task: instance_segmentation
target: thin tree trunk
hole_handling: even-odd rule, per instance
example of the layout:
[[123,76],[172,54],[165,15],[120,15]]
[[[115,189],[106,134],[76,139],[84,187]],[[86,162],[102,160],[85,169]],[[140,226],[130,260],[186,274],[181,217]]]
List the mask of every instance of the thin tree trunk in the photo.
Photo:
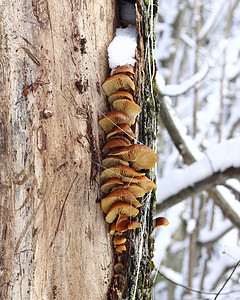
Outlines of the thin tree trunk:
[[[1,135],[0,144],[0,179],[0,223],[1,241],[0,264],[0,299],[107,299],[107,292],[112,275],[112,249],[108,229],[99,206],[99,181],[101,154],[100,147],[103,143],[104,136],[98,125],[99,114],[97,110],[106,111],[105,98],[100,87],[108,74],[107,47],[114,35],[116,24],[116,1],[73,1],[34,0],[30,1],[17,0],[9,1],[3,0],[1,5],[0,26],[1,41],[0,48]],[[37,89],[25,97],[23,90],[34,82],[38,83],[42,73],[42,81]]]

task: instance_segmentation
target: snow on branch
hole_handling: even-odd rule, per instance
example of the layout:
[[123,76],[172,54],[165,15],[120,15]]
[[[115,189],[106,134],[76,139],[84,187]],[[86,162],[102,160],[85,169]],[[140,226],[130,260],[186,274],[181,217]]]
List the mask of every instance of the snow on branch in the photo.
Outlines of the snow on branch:
[[228,0],[229,1],[223,0],[222,1],[216,10],[215,8],[212,13],[205,23],[200,31],[199,35],[198,36],[198,40],[203,40],[216,25],[218,20],[219,20],[219,16],[220,16],[223,10],[225,5],[230,1]]
[[[162,95],[165,95],[174,97],[179,96],[186,93],[187,92],[192,88],[196,86],[199,83],[203,81],[203,80],[207,75],[209,71],[209,66],[207,63],[199,72],[195,74],[190,78],[186,80],[180,84],[171,84],[160,87],[160,89],[159,90]],[[156,80],[158,80],[157,78],[156,76]]]
[[[179,182],[176,182],[178,178],[181,181],[182,178],[179,171],[178,176],[174,177],[169,177],[175,175],[178,173],[174,172],[163,178],[159,180],[158,183],[159,188],[161,189],[161,186],[168,184],[169,189],[167,191],[163,190],[164,192],[164,196],[157,200],[163,201],[159,204],[157,204],[156,214],[157,214],[166,209],[204,190],[208,190],[216,185],[224,182],[230,178],[236,178],[240,179],[240,168],[229,168],[221,172],[213,173],[209,176],[197,181],[191,181],[187,187],[183,183],[181,189]],[[235,212],[240,211],[240,204],[236,199],[234,207],[230,208]],[[198,172],[200,166],[197,162],[192,169],[191,167],[191,171]],[[183,177],[187,174],[194,177],[195,174],[191,174],[190,169],[186,169],[186,174],[182,173]],[[240,218],[240,214],[238,214],[238,218]],[[237,226],[240,226],[239,221]],[[168,191],[172,189],[172,192]],[[204,172],[199,172],[202,174]]]
[[[161,103],[161,116],[164,124],[176,147],[183,158],[185,163],[191,164],[203,158],[204,154],[198,149],[191,137],[186,134],[186,129],[176,115],[174,110],[171,105],[169,97],[160,97]],[[215,188],[213,183],[210,190],[205,187],[208,194],[214,201],[217,206],[219,206],[226,218],[232,221],[236,226],[240,227],[240,217],[235,208],[233,204],[229,204],[229,198],[219,187]],[[165,202],[157,205],[156,214],[168,208],[179,202],[174,196],[168,196],[171,198],[170,201],[163,201]],[[162,83],[160,75],[158,73],[157,82],[158,88],[160,88]],[[163,191],[159,188],[158,196],[163,197],[161,195]],[[182,195],[180,201],[186,199],[186,197]],[[205,188],[203,187],[198,189],[202,191]],[[226,157],[222,157],[222,160],[228,159]],[[208,155],[212,155],[210,150]],[[213,168],[216,167],[214,163]],[[231,154],[231,149],[227,149],[230,151]],[[227,154],[226,156],[231,156]],[[236,202],[235,200],[231,202]],[[206,160],[206,154],[205,157]]]
[[223,228],[220,228],[220,230],[216,232],[214,231],[209,231],[206,233],[205,231],[204,235],[200,236],[200,237],[197,242],[199,246],[205,246],[211,244],[213,244],[220,239],[227,233],[233,229],[234,229],[234,226],[231,224],[228,225],[228,226],[224,224]]
[[[240,178],[240,138],[234,138],[212,146],[206,150],[203,158],[192,164],[184,169],[178,169],[174,170],[164,177],[157,181],[160,188],[161,192],[158,200],[161,202],[172,197],[187,197],[212,186],[225,182],[228,178]],[[165,189],[161,189],[162,185]]]

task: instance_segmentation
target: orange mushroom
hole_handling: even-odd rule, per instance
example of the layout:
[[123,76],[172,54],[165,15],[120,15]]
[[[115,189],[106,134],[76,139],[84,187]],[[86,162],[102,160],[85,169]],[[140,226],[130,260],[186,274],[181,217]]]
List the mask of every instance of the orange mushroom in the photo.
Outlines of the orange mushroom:
[[120,90],[123,90],[131,93],[132,92],[135,90],[135,86],[133,80],[128,76],[124,74],[118,74],[111,76],[104,81],[102,85],[102,87],[107,95],[108,96]]
[[108,99],[109,103],[112,104],[115,100],[120,99],[127,99],[131,101],[135,101],[133,99],[133,97],[129,92],[123,91],[118,91],[114,93],[109,96]]
[[136,136],[128,124],[120,124],[117,126],[113,127],[113,128],[106,137],[107,139],[107,140],[112,137],[118,134],[124,134],[129,138],[131,139],[132,138],[134,139]]
[[99,123],[107,135],[117,124],[128,124],[130,127],[131,125],[131,121],[129,117],[125,114],[121,112],[117,111],[113,111],[106,113],[99,121]]
[[113,109],[117,111],[120,111],[124,113],[129,116],[130,119],[132,124],[136,123],[135,122],[136,117],[140,114],[142,110],[140,106],[134,102],[126,99],[118,99],[120,100],[115,100],[112,105]]
[[154,229],[153,232],[155,232],[159,227],[163,226],[167,226],[169,225],[169,221],[164,217],[158,217],[156,220],[156,224]]
[[132,178],[142,176],[146,174],[144,173],[137,172],[130,167],[121,165],[116,165],[114,166],[109,168],[105,170],[101,173],[100,178],[104,181],[105,181],[111,178],[119,178],[123,179],[126,175],[126,177],[130,177]]
[[147,169],[151,169],[155,164],[157,160],[157,156],[155,152],[150,148],[144,145],[142,145],[136,144],[138,145],[133,145],[110,152],[110,155],[118,155],[122,158],[127,161],[131,161],[134,169],[136,170]]
[[124,141],[125,140],[118,138],[120,139],[112,139],[106,142],[102,149],[102,152],[105,154],[109,153],[111,151],[117,150],[117,149],[128,146],[129,145],[131,145],[131,143],[128,139],[128,142]]
[[142,206],[142,205],[129,190],[119,188],[112,192],[101,200],[101,207],[104,213],[107,213],[112,205],[117,202],[119,202],[119,201],[128,203],[134,206],[134,207],[138,207]]
[[138,215],[139,211],[139,210],[130,204],[129,203],[121,202],[117,202],[111,206],[105,218],[105,221],[108,223],[113,223],[116,218],[121,214],[124,214],[130,217],[130,216],[134,217]]

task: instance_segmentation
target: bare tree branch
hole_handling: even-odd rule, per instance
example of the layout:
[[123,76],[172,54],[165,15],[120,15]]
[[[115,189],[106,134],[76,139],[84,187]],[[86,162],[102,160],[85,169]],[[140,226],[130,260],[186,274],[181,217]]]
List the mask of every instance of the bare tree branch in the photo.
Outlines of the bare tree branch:
[[[189,186],[189,187],[183,189],[173,196],[170,197],[166,199],[161,203],[157,204],[156,211],[157,214],[166,209],[184,200],[189,197],[193,196],[198,193],[199,193],[204,190],[208,190],[207,191],[216,185],[223,183],[228,179],[231,178],[235,178],[240,179],[240,168],[235,168],[231,167],[233,168],[229,168],[222,172],[218,172],[198,182],[193,186]],[[235,218],[230,220],[235,223],[238,227],[240,227],[239,218],[235,212],[232,212],[232,214],[236,214],[238,221],[237,223]]]
[[210,236],[207,240],[204,241],[204,242],[200,240],[197,241],[198,245],[202,247],[202,246],[206,246],[210,244],[212,244],[219,240],[221,238],[227,233],[235,227],[232,225],[231,225],[229,226],[224,230],[217,235],[211,238]]
[[[181,155],[182,155],[183,159],[186,164],[191,164],[195,162],[200,158],[202,154],[194,144],[190,137],[181,133],[178,128],[182,125],[179,120],[177,121],[181,124],[176,124],[176,120],[177,118],[173,116],[175,112],[171,106],[167,102],[167,97],[163,98],[160,94],[161,108],[161,117],[166,129],[171,137],[173,142]],[[217,178],[214,184],[206,182],[207,187],[206,185],[205,189],[200,182],[198,187],[194,187],[194,191],[190,186],[188,194],[187,191],[182,191],[181,195],[177,195],[182,197],[179,200],[177,197],[173,196],[163,203],[157,204],[156,208],[156,212],[158,213],[185,199],[186,199],[185,195],[192,196],[198,189],[201,191],[206,190],[209,195],[214,201],[217,206],[221,209],[224,216],[230,220],[238,227],[240,227],[240,218],[236,212],[230,206],[222,194],[214,185],[219,183],[218,179],[223,178],[218,174],[214,174],[214,177],[211,179]],[[223,183],[225,181],[219,180]],[[192,195],[190,192],[192,189]]]
[[224,288],[232,276],[236,270],[240,263],[240,260],[239,260],[233,269],[231,273],[221,288],[214,299],[214,300],[218,298],[218,297],[221,293],[221,292]]

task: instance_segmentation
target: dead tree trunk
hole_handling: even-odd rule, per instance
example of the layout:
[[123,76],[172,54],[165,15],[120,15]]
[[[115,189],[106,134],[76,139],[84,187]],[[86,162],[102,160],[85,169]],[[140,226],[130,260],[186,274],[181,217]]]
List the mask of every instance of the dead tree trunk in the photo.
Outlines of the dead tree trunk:
[[[1,95],[0,184],[0,227],[1,237],[0,260],[0,299],[106,299],[109,285],[112,275],[112,252],[110,239],[98,201],[99,197],[99,181],[101,154],[99,146],[104,136],[98,128],[99,110],[105,111],[105,97],[100,87],[108,75],[107,48],[115,33],[116,7],[115,0],[106,1],[69,0],[71,1],[35,0],[30,1],[16,0],[10,1],[2,0],[0,16],[0,91]],[[24,95],[24,89],[28,87],[30,94]]]

